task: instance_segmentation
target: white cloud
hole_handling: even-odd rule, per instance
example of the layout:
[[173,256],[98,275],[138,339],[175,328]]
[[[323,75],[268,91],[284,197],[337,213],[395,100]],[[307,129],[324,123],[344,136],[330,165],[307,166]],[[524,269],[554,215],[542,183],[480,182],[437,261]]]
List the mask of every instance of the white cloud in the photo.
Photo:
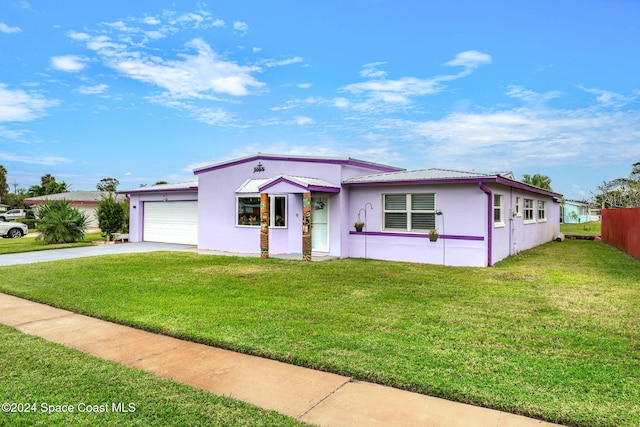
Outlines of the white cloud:
[[149,16],[145,16],[142,20],[141,22],[142,22],[149,25],[159,25],[161,22],[158,18]]
[[580,89],[592,94],[597,95],[596,99],[602,106],[609,107],[621,107],[637,100],[640,95],[637,90],[633,91],[633,95],[627,96],[610,91],[600,89],[596,88],[587,88],[580,86]]
[[462,66],[468,68],[475,68],[481,65],[491,64],[492,60],[491,56],[487,54],[473,50],[458,53],[454,59],[445,63],[445,65],[454,66]]
[[249,94],[251,90],[263,87],[264,83],[260,82],[253,77],[252,73],[259,71],[259,67],[241,66],[222,58],[212,50],[208,44],[201,39],[196,38],[184,45],[189,49],[195,50],[195,54],[180,54],[178,59],[165,59],[158,56],[149,54],[142,50],[131,49],[127,44],[114,42],[106,36],[97,36],[87,41],[87,47],[95,51],[101,58],[105,65],[125,75],[130,78],[157,86],[167,91],[166,95],[173,98],[189,98],[212,99],[211,92],[234,96],[244,96]]
[[83,70],[86,66],[85,62],[84,64],[85,59],[78,56],[72,55],[67,55],[63,56],[50,57],[52,67],[53,66],[56,69],[67,72],[78,72]]
[[10,26],[4,23],[0,22],[0,32],[7,34],[11,34],[16,33],[23,31],[19,27],[15,26]]
[[[350,103],[352,108],[362,111],[375,111],[386,112],[397,107],[405,108],[412,103],[412,97],[435,94],[443,90],[443,83],[464,77],[470,74],[477,66],[490,63],[491,59],[490,55],[475,51],[468,51],[457,54],[455,59],[444,63],[450,66],[465,66],[465,71],[452,75],[443,75],[424,79],[413,77],[404,77],[396,80],[386,79],[386,73],[377,69],[377,67],[386,63],[378,62],[365,64],[360,75],[371,79],[364,82],[346,85],[341,89],[357,96],[365,97],[364,101]],[[341,103],[341,108],[345,108],[346,103]]]
[[78,92],[85,95],[95,95],[104,93],[108,88],[108,85],[104,84],[96,84],[98,85],[88,86],[82,86],[77,89],[77,93]]
[[90,35],[86,33],[78,32],[72,30],[67,33],[67,36],[76,41],[82,42],[83,41],[87,41],[91,39]]
[[506,94],[510,97],[518,99],[531,104],[541,104],[549,100],[560,97],[563,93],[556,91],[552,91],[541,94],[531,90],[526,89],[520,86],[511,85],[508,90]]
[[17,155],[8,153],[0,152],[0,160],[30,164],[50,165],[54,165],[73,162],[69,159],[64,157],[56,156],[51,156],[47,155],[43,156],[29,156]]
[[233,23],[233,29],[236,31],[242,32],[243,34],[247,32],[249,28],[247,24],[245,22],[237,21]]
[[308,89],[312,87],[312,84],[310,83],[302,83],[297,85],[297,87],[301,89]]
[[269,68],[279,66],[283,66],[302,62],[304,58],[300,57],[293,57],[295,58],[290,58],[281,60],[277,60],[271,59],[263,61],[264,66],[265,66]]
[[0,122],[19,122],[30,121],[45,115],[46,109],[58,105],[58,100],[49,100],[40,94],[27,92],[19,89],[13,90],[8,89],[6,84],[0,83]]
[[386,76],[387,72],[377,69],[378,66],[387,64],[384,62],[376,62],[374,63],[365,64],[362,69],[360,73],[361,77],[372,78],[381,78]]
[[339,98],[334,99],[333,105],[336,107],[345,109],[350,107],[351,105],[350,101],[347,99],[343,97],[339,97]]
[[296,125],[303,126],[315,123],[315,121],[311,118],[303,116],[296,116],[294,119]]
[[[473,164],[481,170],[497,170],[528,166],[533,163],[547,166],[567,163],[596,164],[607,161],[640,157],[640,147],[637,143],[640,138],[640,112],[605,112],[591,108],[564,110],[544,108],[516,108],[479,113],[453,113],[440,120],[421,121],[387,121],[387,125],[397,133],[403,133],[403,138],[421,142],[429,153],[437,153],[436,159],[439,165],[461,169]],[[478,166],[479,161],[486,164]]]

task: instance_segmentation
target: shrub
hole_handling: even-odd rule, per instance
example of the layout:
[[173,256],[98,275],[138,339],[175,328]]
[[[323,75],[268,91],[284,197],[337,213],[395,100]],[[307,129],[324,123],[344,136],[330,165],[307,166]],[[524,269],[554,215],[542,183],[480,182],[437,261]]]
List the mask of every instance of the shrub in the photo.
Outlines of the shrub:
[[104,195],[96,211],[96,215],[98,219],[98,225],[102,232],[105,236],[107,241],[109,241],[112,234],[122,230],[125,219],[126,208],[125,210],[125,204],[117,202],[113,193],[108,193],[108,195]]
[[88,223],[88,219],[87,215],[81,212],[64,199],[60,201],[47,202],[40,206],[38,213],[39,220],[37,228],[41,234],[38,238],[44,240],[45,244],[66,243],[72,243],[78,240],[83,240],[85,233],[85,229]]

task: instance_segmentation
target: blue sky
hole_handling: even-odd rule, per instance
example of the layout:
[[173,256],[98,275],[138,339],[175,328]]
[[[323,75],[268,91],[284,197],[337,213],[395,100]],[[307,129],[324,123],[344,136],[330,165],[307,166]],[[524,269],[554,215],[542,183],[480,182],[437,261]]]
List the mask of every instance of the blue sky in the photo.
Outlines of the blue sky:
[[517,175],[541,173],[551,177],[553,189],[571,199],[587,199],[602,181],[630,175],[632,163],[640,161],[640,2],[635,0],[447,1],[370,0],[274,1],[146,1],[4,0],[0,5],[0,163],[7,168],[10,187],[27,188],[48,172],[77,190],[91,190],[102,177],[117,177],[123,189],[164,180],[173,183],[193,180],[192,168],[256,152],[351,157],[412,169],[436,167],[483,172],[512,171]]

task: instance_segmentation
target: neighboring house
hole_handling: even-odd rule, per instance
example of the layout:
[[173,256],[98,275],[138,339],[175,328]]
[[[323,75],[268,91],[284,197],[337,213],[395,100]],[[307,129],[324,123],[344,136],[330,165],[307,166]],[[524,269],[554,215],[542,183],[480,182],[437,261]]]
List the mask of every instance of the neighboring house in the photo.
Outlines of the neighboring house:
[[561,204],[561,214],[560,218],[562,223],[579,223],[590,222],[591,218],[590,207],[588,203],[578,201],[570,200],[564,200]]
[[[488,266],[516,252],[553,240],[559,233],[560,202],[562,195],[515,181],[511,174],[485,174],[434,169],[411,171],[349,158],[312,157],[258,154],[196,169],[197,182],[141,188],[119,192],[130,197],[130,241],[161,241],[196,245],[200,248],[238,253],[259,253],[263,254],[297,253],[308,259],[312,254],[342,257],[357,257],[464,266]],[[429,242],[429,231],[435,228],[441,233],[437,242]],[[354,222],[367,220],[363,233],[354,231]]]
[[[24,204],[32,205],[35,207],[49,201],[67,200],[72,206],[76,207],[79,211],[84,213],[88,216],[89,220],[87,228],[98,228],[98,220],[96,215],[96,211],[103,195],[108,194],[98,191],[73,191],[29,198],[24,199]],[[116,199],[121,202],[126,201],[126,197],[123,195],[116,195]]]

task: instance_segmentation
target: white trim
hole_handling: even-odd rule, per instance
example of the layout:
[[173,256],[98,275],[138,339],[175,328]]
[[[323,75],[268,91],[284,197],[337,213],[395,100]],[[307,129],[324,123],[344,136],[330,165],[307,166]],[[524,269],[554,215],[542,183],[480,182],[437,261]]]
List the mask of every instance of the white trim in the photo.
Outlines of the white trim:
[[[524,220],[524,224],[531,224],[536,223],[536,212],[535,210],[536,208],[534,204],[535,199],[524,198],[523,209]],[[531,201],[531,209],[530,207],[531,215],[532,217],[528,220],[526,216],[527,208],[527,201]]]
[[[284,229],[288,228],[288,206],[289,202],[287,194],[269,194],[269,207],[270,221],[269,228]],[[257,224],[252,225],[250,224],[239,224],[239,214],[238,210],[239,198],[255,198],[260,199],[260,194],[255,193],[249,194],[242,193],[237,195],[236,193],[234,211],[234,226],[242,228],[253,228],[260,227],[260,213],[256,217]],[[277,198],[283,198],[285,201],[285,211],[284,216],[285,222],[285,226],[275,226],[275,216],[271,215],[272,211],[272,206],[275,206],[274,200]]]
[[[493,221],[494,227],[499,228],[505,226],[504,217],[505,219],[505,205],[504,201],[505,199],[504,195],[493,193]],[[500,215],[498,222],[495,219],[496,208],[498,208],[501,210],[499,211]],[[496,197],[499,198],[499,204],[497,207],[495,201],[496,201]]]
[[[322,193],[324,195],[320,195],[311,193],[311,207],[312,211],[311,216],[312,238],[312,252],[330,253],[331,244],[331,211],[330,207],[331,203],[331,199],[328,194]],[[313,205],[314,207],[313,201],[314,197],[317,198],[319,197],[326,198],[326,203],[323,208],[327,213],[326,247],[321,249],[314,248],[314,243],[317,239],[313,239],[313,223]]]

